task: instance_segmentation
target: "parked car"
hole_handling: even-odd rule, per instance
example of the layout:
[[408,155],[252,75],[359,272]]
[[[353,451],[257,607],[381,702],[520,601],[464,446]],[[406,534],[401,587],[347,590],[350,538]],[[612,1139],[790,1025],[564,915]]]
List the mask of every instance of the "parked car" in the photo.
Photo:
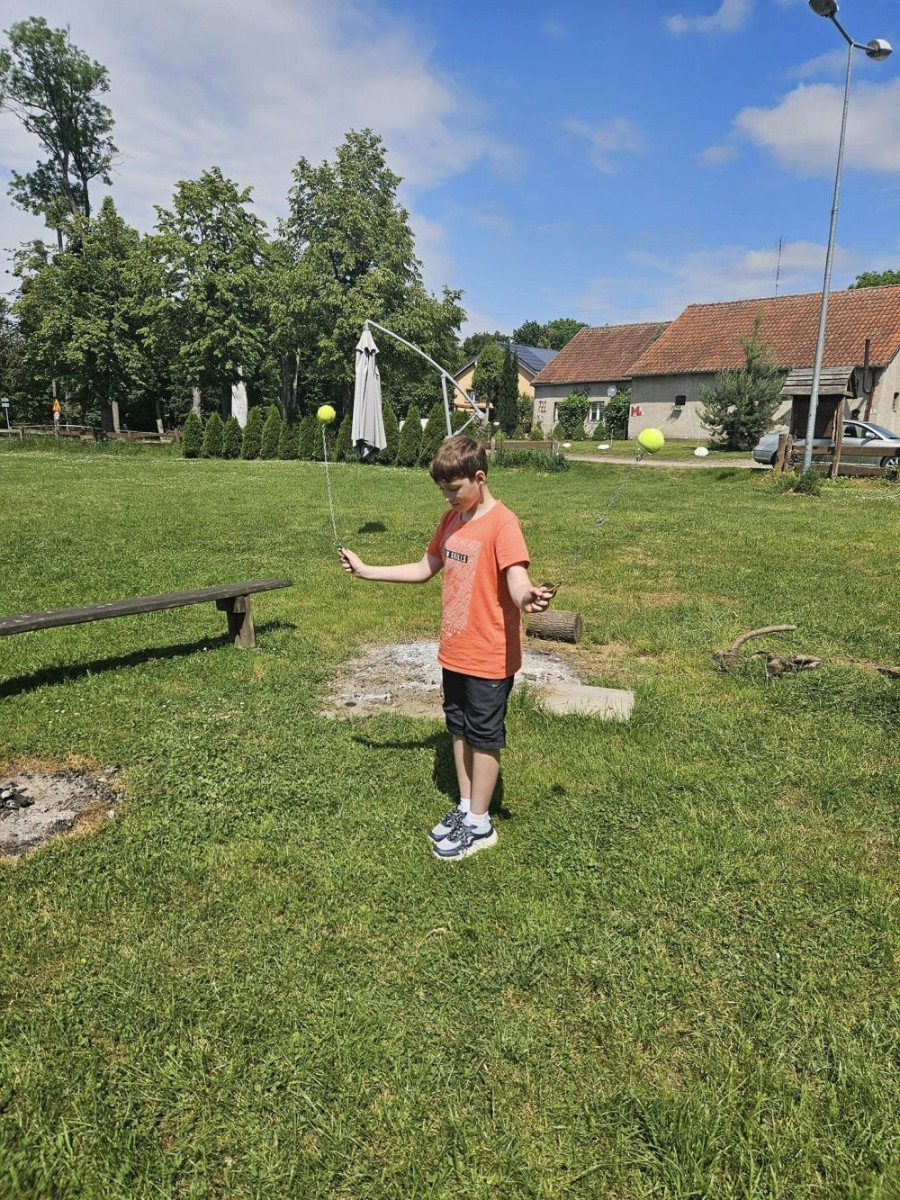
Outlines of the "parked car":
[[[858,461],[874,466],[877,462],[884,470],[894,470],[900,466],[900,435],[882,426],[862,420],[849,420],[844,422],[841,460],[853,460],[853,449],[862,446],[871,447],[876,445],[885,452],[880,461],[870,456],[857,456]],[[775,432],[763,435],[752,451],[752,457],[758,462],[773,466],[777,455],[779,434]],[[814,442],[814,448],[825,448],[832,444],[829,438],[816,438]],[[805,445],[805,439],[796,439],[793,446],[802,449]]]

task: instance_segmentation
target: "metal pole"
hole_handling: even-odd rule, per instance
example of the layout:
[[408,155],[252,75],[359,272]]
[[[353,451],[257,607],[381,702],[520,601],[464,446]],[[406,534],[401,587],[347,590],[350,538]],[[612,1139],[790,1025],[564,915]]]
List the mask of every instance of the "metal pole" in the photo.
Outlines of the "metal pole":
[[836,173],[827,248],[817,339],[810,395],[810,400],[803,460],[803,472],[809,470],[811,466],[818,400],[818,393],[824,350],[831,276],[840,193],[851,76],[853,51],[856,45],[848,38],[848,53]]
[[[472,408],[479,419],[483,422],[487,420],[487,414],[482,412],[474,401],[458,384],[450,373],[418,347],[393,331],[368,318],[364,322],[364,326],[371,326],[394,338],[422,357],[436,369],[441,375],[443,380],[450,383]],[[450,430],[449,406],[446,410],[449,437]]]

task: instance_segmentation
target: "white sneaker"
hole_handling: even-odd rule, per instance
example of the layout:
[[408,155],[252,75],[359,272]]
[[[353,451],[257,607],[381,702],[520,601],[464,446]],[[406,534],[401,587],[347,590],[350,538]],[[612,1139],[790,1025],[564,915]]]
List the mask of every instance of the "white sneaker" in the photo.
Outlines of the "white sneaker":
[[433,852],[439,858],[446,861],[457,861],[497,844],[498,838],[492,823],[485,833],[478,833],[462,820],[448,836],[434,845]]
[[439,822],[430,830],[428,835],[431,840],[436,843],[446,839],[456,828],[459,822],[463,820],[465,815],[459,807],[457,806],[444,815]]

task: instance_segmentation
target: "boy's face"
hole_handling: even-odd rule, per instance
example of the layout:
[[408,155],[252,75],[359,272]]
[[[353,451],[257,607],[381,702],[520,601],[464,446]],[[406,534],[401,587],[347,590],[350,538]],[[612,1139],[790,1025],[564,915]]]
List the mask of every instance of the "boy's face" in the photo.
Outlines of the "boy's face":
[[485,472],[478,470],[472,480],[464,476],[437,484],[444,499],[453,511],[464,513],[476,507],[481,501],[483,497],[483,488],[486,481]]

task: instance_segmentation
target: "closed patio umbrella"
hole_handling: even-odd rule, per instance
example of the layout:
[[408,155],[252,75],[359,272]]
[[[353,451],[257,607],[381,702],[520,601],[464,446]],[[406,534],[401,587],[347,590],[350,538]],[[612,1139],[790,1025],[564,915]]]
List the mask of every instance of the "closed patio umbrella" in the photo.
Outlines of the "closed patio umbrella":
[[368,326],[365,326],[356,348],[356,359],[351,441],[353,446],[360,458],[364,459],[385,448],[387,444],[384,426],[380,375],[376,360],[378,350]]

